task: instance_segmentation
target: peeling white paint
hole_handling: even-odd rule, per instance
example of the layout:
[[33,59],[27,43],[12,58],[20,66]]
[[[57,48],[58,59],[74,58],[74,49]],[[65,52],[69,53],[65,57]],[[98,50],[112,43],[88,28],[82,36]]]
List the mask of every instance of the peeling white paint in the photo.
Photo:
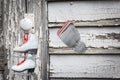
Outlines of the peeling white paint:
[[52,2],[48,4],[48,16],[49,22],[63,22],[67,20],[80,20],[78,21],[83,20],[83,21],[90,20],[97,20],[101,19],[114,18],[120,18],[120,9],[119,4],[120,6],[120,1],[116,0],[118,1],[72,1],[72,5],[70,1],[64,2]]
[[[98,27],[95,28],[91,27],[88,28],[88,27],[84,28],[78,28],[80,34],[81,40],[82,41],[86,44],[87,47],[96,47],[97,48],[102,47],[106,48],[111,47],[120,47],[120,41],[119,41],[116,39],[104,39],[100,38],[102,39],[97,39],[96,36],[101,35],[107,35],[109,32],[109,34],[113,33],[117,33],[120,34],[120,28],[118,27],[113,27],[115,28],[109,27],[96,28]],[[57,32],[58,28],[53,28],[55,29],[51,28],[49,29],[50,33],[49,37],[50,43],[49,42],[50,47],[66,47],[66,46],[60,39],[57,35]]]
[[75,78],[79,77],[90,78],[120,78],[120,66],[119,68],[120,64],[120,56],[116,55],[58,55],[60,56],[56,55],[51,55],[50,58],[50,74],[51,76],[49,77],[61,77],[65,78],[68,77],[72,78],[71,77]]

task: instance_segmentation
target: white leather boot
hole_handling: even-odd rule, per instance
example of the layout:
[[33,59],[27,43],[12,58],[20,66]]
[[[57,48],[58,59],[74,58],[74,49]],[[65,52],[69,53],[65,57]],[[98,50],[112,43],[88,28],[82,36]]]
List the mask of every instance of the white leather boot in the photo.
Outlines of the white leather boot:
[[28,37],[28,41],[24,44],[22,46],[18,46],[13,49],[13,51],[20,52],[25,52],[32,49],[37,49],[38,47],[38,38],[36,34],[29,33]]
[[22,71],[29,69],[31,69],[35,68],[35,61],[32,60],[32,55],[30,53],[27,57],[27,59],[25,59],[17,64],[13,66],[12,65],[12,70],[21,72]]

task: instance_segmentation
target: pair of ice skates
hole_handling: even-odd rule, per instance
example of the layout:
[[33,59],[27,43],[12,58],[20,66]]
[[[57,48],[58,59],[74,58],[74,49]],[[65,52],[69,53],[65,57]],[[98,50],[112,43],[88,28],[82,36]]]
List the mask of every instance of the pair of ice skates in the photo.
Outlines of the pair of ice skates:
[[[23,71],[28,69],[32,69],[35,68],[35,60],[33,58],[33,54],[36,54],[36,51],[38,47],[38,39],[37,35],[30,32],[28,34],[24,34],[24,39],[23,43],[19,46],[17,46],[12,50],[15,52],[17,52],[23,54],[23,55],[24,56],[26,56],[22,61],[17,64],[13,66],[12,65],[12,70],[17,71]],[[31,30],[32,28],[32,23],[29,19],[25,18],[26,19],[22,19],[20,22],[20,25],[23,30]],[[35,50],[35,52],[32,52],[32,50]],[[28,54],[26,55],[24,55],[24,54]]]

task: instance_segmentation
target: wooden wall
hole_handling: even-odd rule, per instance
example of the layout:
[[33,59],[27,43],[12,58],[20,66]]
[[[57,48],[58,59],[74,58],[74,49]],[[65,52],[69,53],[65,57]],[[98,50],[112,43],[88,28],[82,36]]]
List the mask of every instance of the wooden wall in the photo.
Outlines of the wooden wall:
[[[48,3],[48,17],[49,25],[48,23],[49,31],[49,44],[50,64],[50,76],[51,80],[59,80],[57,79],[64,80],[71,79],[71,80],[75,78],[79,80],[88,79],[97,79],[104,80],[116,78],[120,78],[119,70],[119,61],[120,55],[119,57],[120,51],[120,14],[120,10],[119,6],[120,2],[119,0],[113,1],[112,0],[106,1],[108,0],[103,1],[99,0],[85,1],[65,1],[67,2],[61,1],[57,1],[55,2],[50,0]],[[57,35],[57,31],[63,24],[66,20],[72,20],[72,21],[78,30],[80,34],[81,39],[86,45],[87,50],[83,53],[79,53],[75,52],[72,48],[67,47],[60,39]]]
[[[21,36],[22,38],[23,31],[20,29],[19,22],[23,17],[25,12],[26,12],[25,5],[25,0],[4,0],[3,5],[4,3],[3,14],[3,22],[4,38],[4,43],[3,41],[5,50],[4,54],[6,54],[5,59],[6,59],[5,64],[5,73],[4,71],[5,77],[6,79],[11,80],[11,77],[12,77],[14,73],[11,69],[11,68],[13,65],[18,63],[19,62],[19,58],[15,57],[11,57],[13,56],[13,49],[16,45],[20,44],[21,40],[22,42]],[[12,78],[13,79],[15,80],[15,78]]]
[[50,77],[57,78],[57,77],[62,78],[119,78],[120,76],[120,72],[119,74],[120,67],[119,67],[120,65],[119,60],[120,56],[118,55],[111,55],[113,56],[109,55],[58,55],[60,56],[56,55],[52,55],[50,61],[51,71],[50,69],[51,74]]
[[3,47],[3,33],[2,20],[2,8],[3,4],[2,6],[2,0],[0,2],[0,44],[1,42],[0,47],[0,49],[2,45]]
[[[118,1],[104,1],[98,0],[100,1],[91,0],[93,1],[75,1],[59,2],[51,2],[48,6],[49,12],[48,14],[49,18],[48,18],[50,22],[63,22],[69,19],[73,20],[84,21],[91,21],[103,19],[118,18],[120,17],[119,11],[120,13],[120,8],[117,6],[120,5],[120,2]],[[54,7],[55,6],[57,7]]]
[[[47,54],[48,54],[47,43],[48,45],[46,37],[47,35],[47,17],[46,18],[47,13],[45,13],[47,9],[47,2],[43,0],[4,0],[3,18],[4,36],[4,40],[5,54],[7,55],[6,60],[7,58],[6,65],[8,69],[8,70],[6,78],[8,78],[10,80],[26,80],[28,76],[27,76],[28,74],[26,73],[27,71],[19,73],[18,71],[18,73],[11,70],[11,67],[21,61],[23,58],[13,56],[14,53],[13,50],[14,47],[22,42],[23,34],[24,33],[22,29],[20,28],[19,21],[24,18],[24,15],[27,14],[34,14],[35,28],[36,32],[38,32],[39,42],[39,46],[37,55],[36,64],[35,72],[37,76],[38,80],[47,80],[48,78],[48,66],[49,66],[47,62],[49,62],[46,60],[49,60]],[[42,55],[43,57],[40,56]],[[40,33],[40,37],[39,35]],[[37,80],[36,78],[35,80]]]
[[0,80],[4,80],[3,79],[4,74],[3,76],[4,70],[4,57],[3,44],[3,33],[2,20],[2,5],[3,7],[2,1],[4,0],[0,0]]
[[[9,70],[8,74],[13,73],[12,69],[11,71],[11,66],[17,63],[9,61],[13,58],[11,58],[11,54],[13,54],[13,47],[18,44],[22,41],[21,39],[23,32],[20,28],[19,24],[19,20],[22,19],[25,13],[34,13],[35,15],[35,20],[36,30],[40,30],[42,34],[42,35],[39,36],[39,43],[40,41],[38,55],[39,59],[37,59],[37,66],[35,71],[37,74],[38,80],[43,79],[43,80],[47,80],[48,78],[48,73],[50,73],[49,78],[52,80],[67,80],[67,78],[73,80],[73,79],[84,80],[92,79],[93,80],[109,80],[114,78],[116,79],[120,79],[119,68],[120,65],[119,62],[120,55],[119,57],[120,49],[120,16],[120,7],[119,9],[120,2],[119,0],[113,1],[106,1],[108,0],[103,1],[99,0],[99,1],[95,0],[89,1],[77,1],[53,2],[55,1],[50,2],[50,0],[49,0],[48,5],[48,11],[46,8],[46,3],[41,5],[45,1],[33,0],[28,0],[27,5],[26,4],[25,0],[4,0],[3,18],[4,34],[4,41],[3,41],[5,49],[7,56],[8,63],[6,63],[6,67],[7,65]],[[79,53],[75,52],[72,48],[68,48],[58,37],[56,34],[57,31],[63,24],[68,19],[73,21],[76,27],[79,31],[80,35],[82,41],[85,42],[87,50],[83,53]],[[18,76],[11,78],[10,75],[5,78],[9,77],[9,80],[18,80],[18,77],[19,77],[20,80],[26,79]],[[47,20],[48,18],[49,37],[49,41],[47,39],[48,35],[48,31],[46,26],[47,24]],[[49,42],[49,49],[50,59],[50,63],[48,63],[49,59],[48,52],[47,53],[48,47],[48,43],[46,42]],[[45,26],[41,29],[40,28],[41,26]],[[47,17],[46,13],[48,12],[48,17]],[[43,40],[42,42],[42,38],[44,38]],[[40,73],[42,72],[43,74]]]

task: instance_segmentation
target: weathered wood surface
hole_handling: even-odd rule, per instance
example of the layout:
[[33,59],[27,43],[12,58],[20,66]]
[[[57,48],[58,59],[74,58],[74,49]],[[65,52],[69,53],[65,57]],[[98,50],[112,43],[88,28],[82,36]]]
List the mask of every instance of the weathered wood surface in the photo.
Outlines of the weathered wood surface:
[[119,4],[120,6],[120,1],[118,0],[114,1],[110,1],[104,0],[106,1],[102,1],[98,0],[100,1],[75,1],[59,2],[49,2],[48,7],[48,18],[49,22],[63,22],[67,20],[85,21],[91,21],[103,19],[119,18],[120,18],[120,9]]
[[[79,28],[80,27],[111,27],[109,26],[114,27],[112,26],[117,27],[119,27],[120,25],[120,19],[110,19],[106,20],[102,20],[88,21],[72,21],[72,22],[75,26]],[[48,27],[51,28],[56,28],[60,27],[65,23],[63,22],[49,22],[49,23]]]
[[[47,41],[46,37],[47,39],[47,33],[45,32],[49,32],[46,30],[47,26],[47,16],[46,18],[47,12],[46,14],[47,5],[46,1],[42,0],[41,1],[39,0],[7,0],[9,1],[5,0],[4,1],[4,19],[3,23],[4,29],[4,37],[5,35],[4,41],[4,45],[5,47],[8,60],[8,64],[5,65],[9,67],[8,68],[10,72],[9,71],[9,76],[6,77],[9,77],[9,80],[18,80],[19,77],[19,80],[24,80],[22,79],[26,80],[26,76],[21,77],[18,75],[13,76],[11,75],[15,73],[11,70],[11,68],[13,65],[18,63],[21,59],[22,58],[16,58],[11,56],[13,53],[13,49],[16,45],[20,44],[21,41],[22,43],[23,32],[20,28],[19,23],[19,21],[23,18],[25,13],[33,13],[35,17],[34,18],[35,22],[35,26],[36,32],[37,32],[41,33],[42,37],[40,35],[39,38],[40,42],[37,57],[39,57],[39,59],[37,59],[37,64],[35,72],[36,72],[38,79],[38,80],[47,80],[48,78],[48,70],[47,66],[48,68],[47,58],[46,61],[43,61],[45,60],[41,58],[41,54],[44,58],[47,57],[47,47],[46,43]],[[44,32],[39,32],[40,29],[42,29],[43,30],[40,30]],[[43,62],[39,61],[42,59],[42,61]],[[42,55],[45,54],[44,56]],[[42,18],[41,16],[42,14]],[[42,44],[42,48],[41,46]],[[42,53],[41,51],[42,49]],[[42,71],[42,75],[41,73]],[[42,79],[41,78],[42,76]]]
[[50,80],[118,80],[120,79],[108,78],[100,78],[102,79],[98,78],[94,79],[96,78],[84,78],[86,79],[80,78],[82,79],[78,78],[80,79],[74,78],[62,78],[64,79],[60,78],[62,79],[58,78],[54,78],[56,79],[51,78]]
[[3,78],[4,74],[3,76],[3,71],[0,71],[0,80],[4,80]]
[[48,77],[49,71],[49,67],[48,69],[49,65],[49,61],[48,48],[48,42],[47,44],[48,38],[48,34],[47,19],[47,1],[43,0],[29,0],[27,3],[27,13],[33,13],[35,16],[35,28],[37,33],[38,31],[39,42],[37,56],[38,57],[40,58],[36,60],[36,64],[37,62],[35,72],[36,72],[38,79],[39,80],[48,80],[49,76]]
[[[10,79],[8,80],[13,80],[12,77],[12,73],[13,75],[14,73],[11,69],[11,68],[13,65],[19,63],[14,61],[17,61],[15,60],[19,61],[18,60],[13,57],[10,56],[13,54],[13,49],[16,45],[20,44],[20,43],[22,40],[22,36],[23,32],[19,25],[19,21],[23,18],[25,11],[25,0],[4,0],[3,16],[3,26],[4,36],[4,40],[3,44],[4,42],[5,53],[3,54],[6,54],[7,62],[5,60],[5,73],[4,71],[5,78]],[[7,67],[9,69],[9,73],[7,69]],[[15,80],[16,78],[13,77],[14,79]],[[19,80],[23,80],[22,78]]]
[[35,25],[34,23],[36,31],[38,31],[41,26],[41,1],[39,0],[28,0],[26,5],[27,7],[27,13],[31,13],[34,14],[34,21]]
[[[107,28],[109,27],[105,28],[107,27],[98,28],[92,27],[88,27],[90,28],[78,28],[79,34],[80,32],[81,41],[83,41],[86,45],[86,47],[99,48],[120,48],[120,27],[111,27]],[[57,32],[58,28],[50,28],[49,31],[50,31],[49,42],[50,40],[49,45],[51,47],[66,47],[66,46],[60,39],[57,35]]]
[[0,71],[4,71],[4,64],[5,66],[4,61],[5,63],[4,56],[4,51],[3,47],[4,46],[0,47]]
[[109,79],[111,78],[107,79],[106,78],[98,79],[100,78],[96,79],[92,78],[86,79],[82,79],[84,78],[80,79],[73,78],[69,79],[71,78],[67,78],[61,79],[58,78],[54,79],[49,79],[52,80],[120,80],[118,79]]
[[[72,20],[72,21],[79,31],[81,39],[81,41],[85,42],[87,49],[86,53],[94,54],[99,53],[105,53],[109,54],[110,52],[119,54],[120,52],[120,31],[120,17],[119,12],[120,14],[120,9],[119,7],[120,1],[97,1],[93,0],[95,1],[76,1],[58,2],[49,2],[48,5],[48,14],[49,26],[48,24],[50,34],[49,37],[49,48],[50,46],[53,51],[49,51],[50,54],[55,53],[59,54],[69,53],[75,52],[73,50],[69,48],[70,50],[70,51],[65,48],[66,47],[67,47],[60,39],[57,35],[57,31],[63,24],[66,20]],[[60,48],[62,49],[57,49]],[[73,52],[70,52],[71,51]]]
[[118,55],[51,55],[50,58],[50,77],[53,78],[81,78],[79,79],[84,78],[120,78],[120,61],[119,63],[120,59],[120,56]]
[[[119,7],[120,1],[106,1],[108,0],[100,1],[95,0],[91,1],[70,1],[58,2],[56,1],[58,0],[53,0],[57,2],[50,2],[48,4],[48,18],[49,24],[48,24],[50,36],[49,34],[49,43],[50,63],[50,79],[53,80],[118,80],[115,78],[120,78],[119,69],[119,65],[120,65],[119,61],[120,55],[119,57],[120,51],[120,26],[119,19],[120,17],[119,12],[120,14],[120,9]],[[63,24],[66,20],[72,20],[74,24],[77,28],[80,34],[81,40],[81,41],[85,42],[87,49],[87,51],[83,53],[76,53],[72,48],[68,48],[60,39],[57,35],[57,31]],[[88,54],[90,55],[85,55]]]
[[3,33],[2,20],[2,0],[0,0],[0,71],[5,69],[4,68],[3,66],[4,64],[4,59],[3,46]]
[[16,0],[18,1],[14,0],[5,1],[7,0],[5,0],[4,3],[4,19],[3,23],[4,29],[4,34],[5,38],[4,42],[5,48],[11,51],[12,51],[13,47],[18,44],[23,40],[21,39],[23,31],[21,29],[19,25],[19,21],[23,18],[25,11],[25,6],[24,2],[26,1],[22,0]]
[[120,79],[108,78],[80,78],[82,79],[78,78],[52,78],[49,80],[118,80]]
[[[120,52],[120,27],[116,27],[112,26],[114,27],[81,27],[77,28],[80,34],[81,40],[82,41],[86,44],[86,48],[87,50],[83,53],[86,54],[119,54]],[[52,54],[76,54],[78,53],[74,52],[72,48],[67,48],[67,47],[61,40],[57,35],[57,30],[60,28],[49,28],[50,33],[49,38],[49,46],[50,48],[49,53]]]
[[49,63],[50,65],[49,61],[49,57],[48,50],[49,50],[48,45],[48,36],[49,38],[48,29],[48,12],[47,14],[48,10],[47,1],[45,0],[40,1],[42,2],[41,5],[41,10],[42,14],[41,12],[42,27],[42,31],[40,33],[42,32],[42,34],[41,38],[43,38],[42,41],[41,46],[42,44],[41,48],[42,52],[41,56],[42,64],[41,65],[42,69],[41,73],[42,71],[42,80],[49,80]]
[[[28,0],[26,5],[27,7],[27,13],[31,13],[34,14],[34,24],[35,22],[34,26],[35,24],[35,30],[36,32],[40,32],[39,31],[41,27],[41,1],[39,0]],[[41,41],[39,41],[39,48],[37,53],[37,57],[39,57],[36,61],[36,65],[35,72],[37,75],[38,80],[41,80],[41,69],[42,71],[41,66],[41,48],[40,50],[41,46]],[[40,37],[39,40],[41,40]],[[39,34],[40,33],[38,33],[38,34]]]
[[2,10],[3,6],[2,8],[3,4],[2,6],[2,0],[0,0],[0,47],[4,46],[3,45],[3,33],[2,20]]
[[[49,2],[62,2],[73,1],[73,0],[46,0]],[[76,1],[90,1],[88,0],[74,0]],[[90,0],[93,1],[99,1],[97,0]],[[102,1],[108,1],[106,0],[99,0]],[[116,1],[118,0],[113,0]]]
[[86,48],[88,49],[84,52],[79,52],[79,53],[74,51],[72,48],[68,48],[62,47],[64,48],[49,48],[49,54],[54,54],[52,55],[57,54],[64,54],[68,55],[73,54],[80,54],[80,55],[84,54],[82,55],[87,54],[92,54],[90,55],[95,54],[99,54],[97,55],[104,54],[109,54],[107,55],[111,54],[116,55],[116,54],[120,54],[120,49],[111,49],[113,48],[109,49],[95,48]]

